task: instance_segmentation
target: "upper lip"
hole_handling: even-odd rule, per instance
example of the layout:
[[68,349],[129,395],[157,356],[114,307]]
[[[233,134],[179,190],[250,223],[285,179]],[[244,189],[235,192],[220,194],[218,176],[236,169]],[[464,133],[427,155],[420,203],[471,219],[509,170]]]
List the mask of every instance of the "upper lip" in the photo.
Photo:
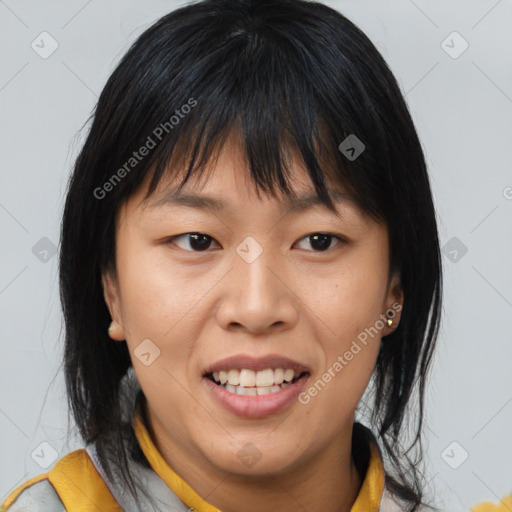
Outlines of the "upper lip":
[[309,367],[301,363],[277,354],[271,354],[261,357],[254,357],[243,354],[239,354],[219,360],[206,368],[204,372],[204,375],[217,371],[236,369],[250,369],[254,371],[258,371],[273,368],[281,368],[285,369],[290,368],[298,372],[310,372]]

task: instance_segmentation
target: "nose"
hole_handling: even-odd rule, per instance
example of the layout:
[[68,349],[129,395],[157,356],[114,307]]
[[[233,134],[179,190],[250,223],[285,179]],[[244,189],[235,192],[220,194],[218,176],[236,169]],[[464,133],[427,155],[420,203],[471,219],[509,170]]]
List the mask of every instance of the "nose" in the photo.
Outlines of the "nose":
[[247,260],[237,254],[233,260],[233,267],[225,281],[220,305],[217,311],[217,320],[224,330],[244,330],[252,334],[267,334],[292,328],[298,322],[298,312],[301,307],[301,302],[296,292],[290,274],[285,272],[283,265],[278,263],[269,250],[265,250],[253,261]]

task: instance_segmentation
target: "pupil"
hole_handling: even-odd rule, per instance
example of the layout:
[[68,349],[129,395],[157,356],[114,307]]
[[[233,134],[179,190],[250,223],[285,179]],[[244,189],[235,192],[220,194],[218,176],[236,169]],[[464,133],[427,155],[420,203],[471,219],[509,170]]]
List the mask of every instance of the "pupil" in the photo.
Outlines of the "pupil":
[[199,234],[193,234],[189,236],[191,237],[190,242],[191,247],[195,250],[199,250],[199,251],[207,249],[210,244],[210,241],[208,236]]
[[331,235],[325,235],[319,234],[321,235],[314,235],[310,236],[311,241],[311,245],[315,248],[315,246],[321,250],[325,250],[329,248]]

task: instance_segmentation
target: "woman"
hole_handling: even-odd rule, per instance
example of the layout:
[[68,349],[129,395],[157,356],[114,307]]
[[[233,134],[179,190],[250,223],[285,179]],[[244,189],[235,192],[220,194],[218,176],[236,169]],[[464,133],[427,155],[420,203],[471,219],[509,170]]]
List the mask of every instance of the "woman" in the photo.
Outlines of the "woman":
[[[60,288],[66,326],[65,370],[70,406],[87,448],[63,456],[50,471],[21,485],[4,502],[6,510],[185,510],[233,512],[271,510],[375,511],[427,509],[420,463],[424,391],[437,336],[441,309],[441,264],[436,219],[423,152],[406,105],[391,71],[369,39],[343,15],[320,3],[285,0],[206,0],[174,10],[145,31],[128,51],[107,82],[95,109],[92,125],[70,179],[61,231]],[[354,418],[364,405],[371,413],[365,426]],[[413,443],[406,447],[402,437],[412,429]],[[409,426],[410,412],[418,421]]]

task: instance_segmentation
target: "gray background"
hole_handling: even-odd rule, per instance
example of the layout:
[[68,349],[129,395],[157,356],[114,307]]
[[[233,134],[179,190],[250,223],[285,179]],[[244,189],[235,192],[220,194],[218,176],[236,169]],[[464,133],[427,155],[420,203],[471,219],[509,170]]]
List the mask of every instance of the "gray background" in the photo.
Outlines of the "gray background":
[[[426,448],[430,485],[445,510],[461,511],[482,500],[496,501],[512,490],[512,182],[511,152],[512,72],[512,4],[509,0],[449,1],[406,0],[402,1],[350,1],[327,2],[355,22],[374,42],[394,72],[410,108],[426,154],[438,216],[445,269],[444,319],[427,400]],[[57,256],[51,252],[58,243],[60,217],[68,174],[84,135],[78,134],[114,66],[135,38],[156,19],[182,3],[169,1],[99,0],[48,1],[0,0],[0,131],[0,223],[1,243],[0,292],[0,379],[0,498],[28,478],[47,470],[43,467],[78,446],[76,438],[67,443],[68,416],[62,374],[58,371],[62,349],[60,302],[58,297]],[[52,40],[41,32],[48,32],[59,47],[45,59],[40,54],[52,50]]]

